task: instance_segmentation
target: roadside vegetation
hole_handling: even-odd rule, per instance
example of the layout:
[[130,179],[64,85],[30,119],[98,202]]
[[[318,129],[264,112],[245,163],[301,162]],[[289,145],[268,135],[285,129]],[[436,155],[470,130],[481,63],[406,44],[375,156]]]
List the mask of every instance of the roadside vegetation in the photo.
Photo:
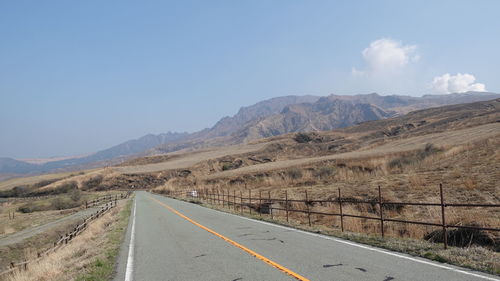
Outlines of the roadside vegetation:
[[32,227],[44,224],[62,218],[80,210],[85,207],[85,203],[95,199],[110,194],[112,195],[120,193],[115,191],[105,192],[83,192],[78,189],[72,189],[64,193],[56,195],[33,198],[15,198],[5,202],[0,203],[0,219],[2,222],[0,225],[0,237]]
[[131,200],[127,200],[119,203],[117,208],[113,209],[97,220],[91,223],[87,229],[68,244],[45,257],[38,262],[30,265],[28,270],[17,272],[8,278],[9,281],[29,281],[68,280],[91,280],[95,281],[102,280],[109,280],[113,270],[114,263],[128,223],[128,219],[131,211]]

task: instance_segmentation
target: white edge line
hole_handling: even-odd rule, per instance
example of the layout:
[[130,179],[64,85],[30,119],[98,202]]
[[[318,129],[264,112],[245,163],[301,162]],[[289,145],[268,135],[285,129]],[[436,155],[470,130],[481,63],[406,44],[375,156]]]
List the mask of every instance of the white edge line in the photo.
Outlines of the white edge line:
[[348,241],[323,235],[300,230],[288,227],[267,222],[239,216],[237,216],[247,220],[264,224],[301,233],[341,243],[361,248],[368,250],[385,254],[405,259],[424,264],[433,266],[468,275],[489,280],[495,281],[499,281],[500,279],[495,278],[462,270],[452,267],[435,263],[430,261],[427,261],[412,257],[403,255],[393,252],[386,251],[381,249]]
[[136,202],[134,199],[134,205],[132,223],[131,232],[131,236],[129,246],[128,256],[127,261],[125,277],[124,281],[132,281],[134,258],[134,254],[135,234],[135,227],[136,207]]
[[[281,225],[275,224],[268,222],[245,217],[202,206],[202,207],[219,212],[224,214],[233,216],[254,222],[289,230],[296,232],[313,236],[345,244],[356,247],[393,256],[400,258],[405,259],[424,264],[433,266],[444,269],[488,280],[495,281],[500,281],[500,279],[495,278],[462,270],[452,267],[435,263],[430,261],[427,261],[393,252],[391,252],[377,248],[348,241],[319,234],[305,231]],[[170,198],[174,200],[181,201],[176,199]],[[169,198],[169,197],[162,196],[162,197]]]

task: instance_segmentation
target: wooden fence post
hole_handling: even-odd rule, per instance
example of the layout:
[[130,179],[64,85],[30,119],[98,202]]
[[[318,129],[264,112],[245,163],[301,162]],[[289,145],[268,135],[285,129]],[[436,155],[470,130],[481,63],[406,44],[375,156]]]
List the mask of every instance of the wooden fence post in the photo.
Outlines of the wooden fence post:
[[381,194],[381,189],[379,184],[378,188],[379,206],[380,214],[380,218],[381,234],[383,238],[385,234],[384,232],[384,228],[383,211],[383,204]]
[[217,189],[217,204],[220,205],[221,201],[220,200],[220,196],[219,189]]
[[285,204],[286,218],[287,222],[289,222],[289,218],[288,205],[288,199],[287,190],[285,190]]
[[341,222],[341,230],[343,233],[344,229],[343,218],[342,203],[341,196],[341,191],[339,187],[338,189],[338,198],[340,214]]
[[310,227],[311,225],[311,218],[309,203],[308,198],[308,194],[306,189],[305,191],[305,204],[306,204],[308,219],[308,223]]
[[447,249],[448,244],[447,241],[447,232],[445,216],[445,204],[443,194],[442,184],[441,182],[439,186],[440,190],[440,195],[441,207],[442,221],[443,239],[444,245],[444,249]]

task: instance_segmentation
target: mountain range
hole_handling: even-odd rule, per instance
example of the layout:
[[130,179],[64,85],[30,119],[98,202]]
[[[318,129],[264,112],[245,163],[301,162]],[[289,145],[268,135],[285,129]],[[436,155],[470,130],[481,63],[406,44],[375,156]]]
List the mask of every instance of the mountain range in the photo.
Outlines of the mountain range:
[[383,119],[402,115],[415,110],[447,105],[489,100],[500,98],[499,94],[483,92],[468,92],[459,94],[437,95],[427,95],[420,97],[415,97],[398,95],[382,96],[375,93],[363,95],[332,95],[324,97],[307,95],[303,96],[287,96],[268,99],[247,107],[242,107],[233,117],[224,117],[212,127],[193,133],[175,133],[170,132],[156,135],[150,134],[137,139],[128,141],[104,150],[85,156],[47,162],[42,164],[35,164],[9,158],[0,158],[0,174],[15,175],[33,173],[42,173],[60,170],[73,170],[117,164],[128,158],[133,157],[166,153],[183,149],[193,149],[210,146],[216,146],[241,143],[263,138],[294,132],[326,131],[351,126],[362,122]]

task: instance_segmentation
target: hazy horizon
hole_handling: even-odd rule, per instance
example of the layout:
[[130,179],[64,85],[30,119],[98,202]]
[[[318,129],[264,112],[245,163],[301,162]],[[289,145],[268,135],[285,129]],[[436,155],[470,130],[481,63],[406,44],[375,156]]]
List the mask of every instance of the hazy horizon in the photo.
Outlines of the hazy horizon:
[[382,95],[404,95],[447,94],[453,92],[477,91],[500,92],[500,82],[497,78],[500,55],[498,51],[500,23],[495,20],[500,3],[496,1],[466,2],[451,1],[407,3],[393,1],[371,2],[331,1],[309,2],[275,1],[271,2],[195,1],[172,2],[150,1],[141,3],[88,1],[73,3],[62,1],[41,2],[37,1],[17,2],[0,3],[0,34],[3,40],[0,46],[0,156],[19,159],[56,157],[89,154],[150,133],[192,132],[213,126],[221,117],[234,115],[240,108],[269,98],[290,95],[366,94],[376,92]]

